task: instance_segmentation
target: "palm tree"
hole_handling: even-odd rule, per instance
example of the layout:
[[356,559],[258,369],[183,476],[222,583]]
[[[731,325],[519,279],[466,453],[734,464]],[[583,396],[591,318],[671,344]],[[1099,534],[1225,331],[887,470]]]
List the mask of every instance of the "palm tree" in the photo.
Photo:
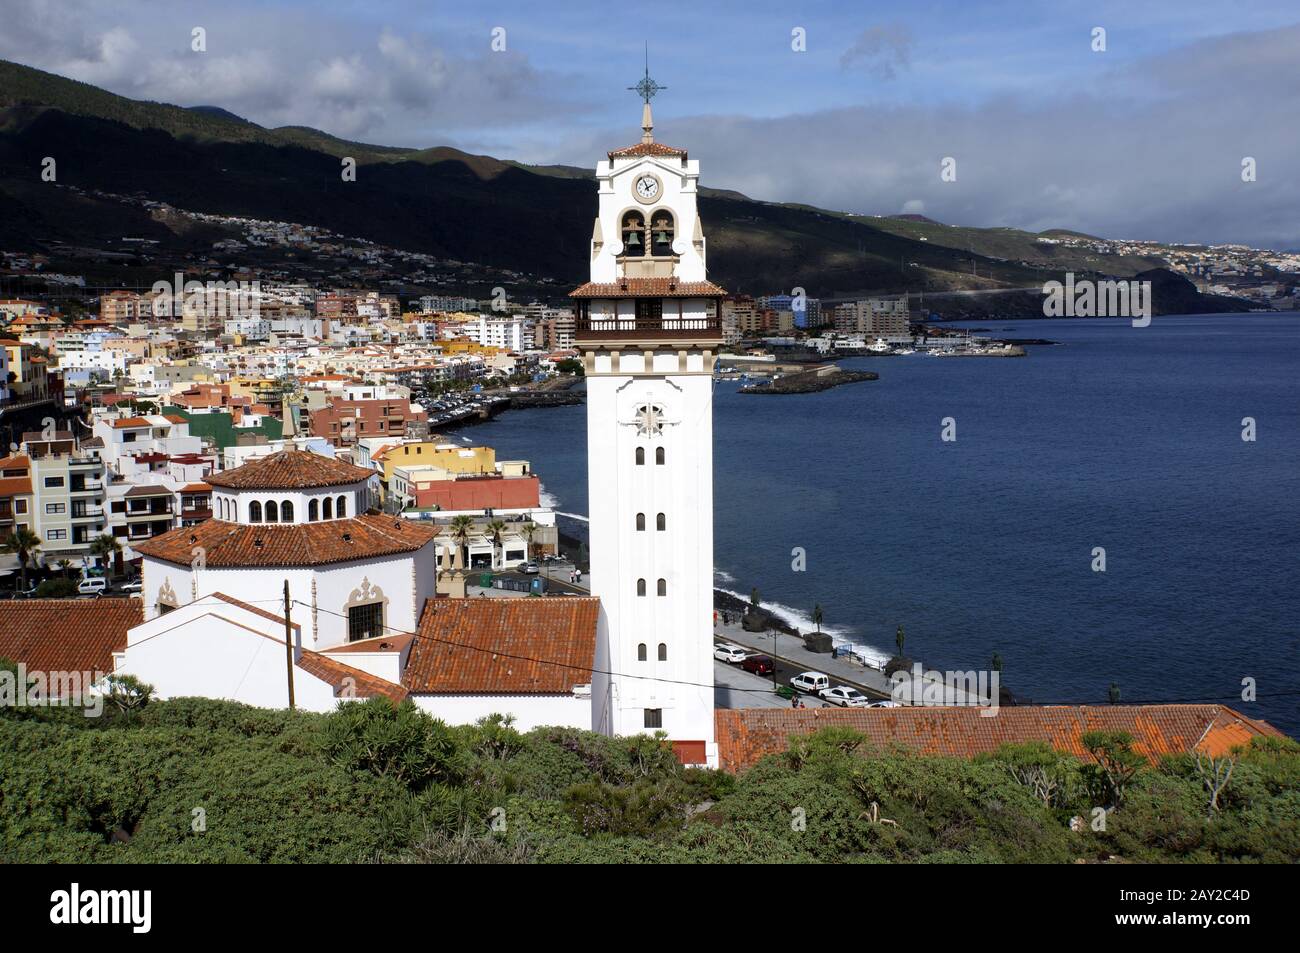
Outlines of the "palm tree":
[[106,576],[107,581],[111,583],[114,575],[114,558],[121,550],[121,546],[115,537],[109,534],[105,534],[95,538],[92,542],[89,550],[92,555],[104,560]]
[[16,555],[19,560],[21,584],[23,590],[27,590],[27,566],[29,559],[34,563],[36,551],[40,548],[40,538],[34,533],[24,527],[18,527],[0,543],[0,551]]
[[506,528],[506,524],[501,519],[493,519],[487,526],[487,530],[491,538],[494,545],[494,550],[501,547],[502,539],[503,534]]
[[71,560],[64,558],[57,561],[56,565],[61,570],[63,578],[67,579],[69,576],[69,571],[72,566]]
[[[451,520],[450,527],[451,534],[458,546],[463,550],[466,545],[474,524],[473,518],[463,514],[455,517]],[[466,557],[464,565],[468,564],[467,554],[462,554]]]
[[816,627],[817,633],[820,634],[820,627],[824,617],[822,608],[820,604],[816,604],[812,613],[812,620]]
[[538,528],[534,522],[529,522],[522,525],[520,529],[526,540],[527,544],[527,557],[531,560],[533,556],[534,541]]

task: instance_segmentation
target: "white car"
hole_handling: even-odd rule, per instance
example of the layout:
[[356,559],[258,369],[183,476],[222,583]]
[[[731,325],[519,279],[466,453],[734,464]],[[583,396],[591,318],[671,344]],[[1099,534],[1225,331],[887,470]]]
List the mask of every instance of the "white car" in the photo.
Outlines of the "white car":
[[120,588],[123,593],[138,593],[142,591],[143,586],[141,582],[137,581],[134,581],[123,584]]
[[90,577],[82,580],[78,585],[77,590],[80,595],[100,595],[106,592],[107,586],[107,580],[103,577]]
[[794,677],[790,681],[790,686],[801,693],[816,695],[830,687],[828,675],[813,671],[808,671]]
[[740,646],[732,645],[719,645],[715,647],[713,654],[714,658],[732,664],[738,664],[744,661],[748,656],[748,651]]
[[871,702],[867,707],[874,708],[899,708],[903,707],[901,703],[893,700],[886,700],[882,701]]
[[869,705],[869,699],[853,688],[845,686],[839,686],[822,691],[818,694],[826,702],[844,707],[863,707]]

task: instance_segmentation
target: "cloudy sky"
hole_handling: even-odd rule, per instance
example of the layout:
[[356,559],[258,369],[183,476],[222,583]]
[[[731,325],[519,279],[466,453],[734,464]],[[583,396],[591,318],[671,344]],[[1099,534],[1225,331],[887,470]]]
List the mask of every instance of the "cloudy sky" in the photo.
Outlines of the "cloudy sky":
[[[221,106],[263,125],[310,125],[350,139],[404,146],[448,145],[520,161],[590,165],[604,150],[636,141],[640,101],[625,89],[640,78],[647,41],[652,75],[667,88],[655,101],[656,135],[701,159],[706,184],[769,200],[794,201],[865,213],[915,211],[952,224],[1029,228],[1067,227],[1110,236],[1300,247],[1300,11],[1294,0],[1088,0],[874,0],[867,2],[494,2],[280,0],[200,2],[145,0],[0,0],[0,56],[98,85],[130,97]],[[193,28],[206,30],[206,53],[190,49]],[[941,181],[943,158],[956,159],[956,181]],[[1255,159],[1256,182],[1241,181],[1245,157]],[[1097,27],[1105,30],[1105,51],[1092,50]],[[795,29],[804,31],[806,50],[793,50]]]

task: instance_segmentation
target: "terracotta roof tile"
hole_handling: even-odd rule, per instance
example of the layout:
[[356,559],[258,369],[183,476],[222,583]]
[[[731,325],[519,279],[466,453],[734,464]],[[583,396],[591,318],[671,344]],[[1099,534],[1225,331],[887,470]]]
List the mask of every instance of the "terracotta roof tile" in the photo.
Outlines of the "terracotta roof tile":
[[678,156],[684,159],[687,155],[686,151],[655,142],[646,143],[642,142],[630,146],[608,152],[609,158],[635,157],[646,156],[659,156],[663,157]]
[[414,552],[431,542],[437,534],[436,530],[399,517],[375,515],[364,515],[356,518],[301,524],[238,524],[212,518],[194,526],[177,528],[151,539],[132,544],[135,550],[149,557],[187,566],[193,561],[192,549],[202,546],[207,567],[255,567],[312,566]]
[[409,695],[406,688],[345,664],[316,652],[304,650],[296,664],[301,669],[331,685],[335,690],[335,698],[366,698],[383,696],[400,703]]
[[[220,592],[213,592],[210,597],[258,615],[269,620],[283,625],[285,620],[283,616],[235,598]],[[300,624],[292,623],[294,629],[300,629]],[[283,643],[282,637],[279,641]]]
[[1257,735],[1281,736],[1281,732],[1264,722],[1249,719],[1219,704],[1194,705],[1100,706],[1021,706],[1000,708],[995,716],[983,717],[977,707],[909,707],[890,709],[718,709],[715,713],[715,727],[721,764],[729,771],[746,770],[766,755],[786,750],[792,736],[807,735],[825,727],[847,727],[861,732],[880,749],[897,743],[925,754],[969,757],[994,751],[1003,744],[1043,740],[1056,749],[1080,757],[1088,757],[1080,738],[1086,731],[1126,731],[1135,738],[1134,750],[1153,761],[1164,755],[1197,750],[1217,756]]
[[115,419],[112,424],[115,429],[140,428],[151,426],[150,422],[144,418],[136,417]]
[[301,489],[355,484],[374,476],[373,472],[343,462],[306,451],[284,450],[251,461],[237,468],[208,475],[207,481],[214,486],[236,489]]
[[624,278],[617,282],[605,283],[587,282],[569,293],[569,297],[580,298],[657,297],[718,297],[727,295],[725,290],[709,281],[681,282],[674,278]]
[[526,598],[433,599],[426,601],[417,637],[403,675],[403,683],[414,694],[569,694],[576,685],[589,684],[594,659],[599,599],[588,597]]
[[114,669],[112,653],[126,648],[127,630],[143,622],[143,601],[135,598],[100,598],[95,600],[33,599],[0,602],[0,657],[23,663],[32,671],[95,671],[107,673]]
[[30,476],[24,477],[0,477],[0,496],[6,496],[32,494],[32,485]]

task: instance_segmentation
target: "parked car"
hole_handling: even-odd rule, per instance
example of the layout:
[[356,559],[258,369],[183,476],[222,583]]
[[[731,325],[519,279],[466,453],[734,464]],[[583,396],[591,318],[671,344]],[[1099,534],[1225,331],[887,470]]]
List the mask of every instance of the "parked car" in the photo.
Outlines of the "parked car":
[[142,591],[144,585],[139,581],[131,581],[120,586],[120,590],[125,593],[138,593]]
[[799,692],[815,695],[830,687],[828,675],[813,671],[808,671],[793,677],[790,681],[790,685]]
[[845,686],[838,686],[833,688],[826,689],[819,693],[820,697],[825,701],[843,707],[866,707],[869,703],[869,699],[853,688]]
[[106,592],[107,588],[107,580],[102,577],[90,577],[81,580],[78,585],[77,590],[80,595],[100,595]]
[[713,654],[714,658],[728,663],[735,664],[742,663],[748,655],[748,651],[738,645],[716,645]]
[[740,664],[743,670],[755,674],[764,676],[772,674],[774,670],[774,665],[773,661],[770,657],[763,655],[751,655],[743,660]]
[[874,708],[899,708],[903,707],[901,703],[893,700],[884,700],[870,703],[867,707]]
[[523,564],[519,567],[519,571],[525,574],[538,574],[540,570],[538,564],[530,561]]

